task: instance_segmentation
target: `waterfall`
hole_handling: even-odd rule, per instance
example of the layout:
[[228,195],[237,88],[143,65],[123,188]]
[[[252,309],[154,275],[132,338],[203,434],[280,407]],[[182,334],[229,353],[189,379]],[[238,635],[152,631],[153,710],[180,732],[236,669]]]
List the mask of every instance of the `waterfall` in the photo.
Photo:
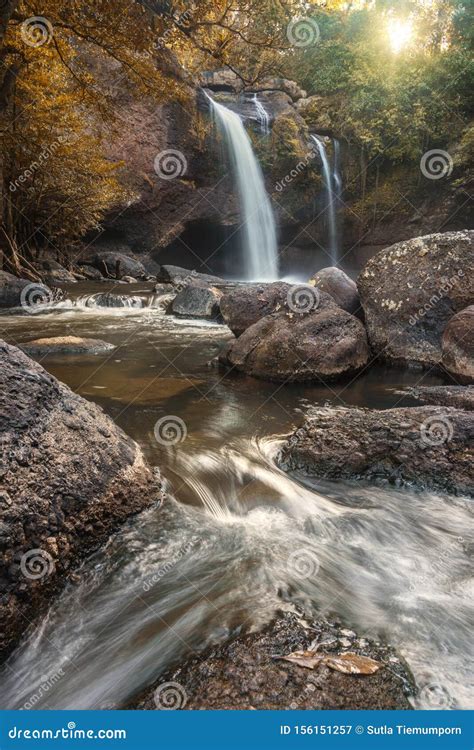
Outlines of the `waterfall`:
[[325,209],[328,228],[328,240],[331,263],[334,267],[338,265],[339,255],[339,242],[336,209],[341,197],[342,189],[342,185],[339,168],[339,142],[334,140],[334,169],[331,170],[324,141],[316,135],[311,136],[318,149],[319,154],[321,158],[323,170],[323,178],[326,197],[326,205]]
[[268,113],[263,105],[258,98],[258,94],[255,92],[253,99],[255,106],[257,115],[257,119],[260,125],[261,130],[262,134],[267,135],[270,133],[270,118]]
[[256,281],[272,281],[278,279],[278,254],[276,225],[269,196],[266,192],[262,170],[253,151],[251,142],[239,115],[220,104],[207,95],[216,122],[223,135],[235,177],[241,210],[244,247],[244,279]]

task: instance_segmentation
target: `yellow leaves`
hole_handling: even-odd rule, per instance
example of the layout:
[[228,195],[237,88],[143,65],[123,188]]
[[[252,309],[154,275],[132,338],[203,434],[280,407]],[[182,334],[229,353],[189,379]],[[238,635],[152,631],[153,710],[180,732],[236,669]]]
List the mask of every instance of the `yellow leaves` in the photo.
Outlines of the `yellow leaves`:
[[345,674],[362,675],[371,675],[376,673],[383,665],[372,658],[360,655],[350,652],[346,652],[339,654],[323,654],[316,651],[297,651],[284,656],[277,658],[293,663],[301,667],[313,670],[323,665],[331,669]]

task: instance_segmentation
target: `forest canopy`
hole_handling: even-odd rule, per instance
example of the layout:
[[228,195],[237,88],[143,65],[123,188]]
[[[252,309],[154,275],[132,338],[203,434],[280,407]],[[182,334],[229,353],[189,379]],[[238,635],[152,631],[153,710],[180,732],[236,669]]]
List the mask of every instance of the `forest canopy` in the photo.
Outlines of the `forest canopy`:
[[296,80],[309,94],[320,96],[318,117],[326,112],[334,128],[359,150],[366,162],[379,159],[378,166],[415,163],[424,150],[457,142],[467,164],[472,163],[473,139],[469,121],[471,115],[473,6],[469,0],[403,0],[299,2],[280,0],[200,0],[194,3],[165,0],[97,0],[93,4],[77,0],[46,0],[42,3],[6,0],[0,5],[0,89],[1,251],[5,270],[35,274],[32,263],[39,248],[48,244],[60,249],[71,247],[115,205],[134,199],[120,179],[122,164],[109,161],[104,146],[115,126],[117,88],[128,86],[159,103],[189,96],[190,84],[201,71],[228,66],[248,86],[270,75]]

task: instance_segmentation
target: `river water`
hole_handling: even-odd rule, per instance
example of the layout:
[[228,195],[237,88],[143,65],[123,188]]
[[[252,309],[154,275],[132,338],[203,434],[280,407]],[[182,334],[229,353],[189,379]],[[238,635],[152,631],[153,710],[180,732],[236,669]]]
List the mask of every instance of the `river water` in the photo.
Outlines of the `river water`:
[[[117,708],[156,677],[167,667],[240,629],[261,627],[277,610],[299,605],[316,617],[336,615],[362,636],[383,638],[395,645],[408,662],[420,688],[415,707],[467,708],[472,704],[471,599],[467,534],[472,518],[469,500],[403,489],[370,487],[361,483],[320,481],[312,483],[280,472],[275,461],[282,436],[300,423],[307,404],[364,405],[379,408],[411,404],[394,392],[421,379],[420,373],[376,367],[352,382],[334,385],[283,386],[223,373],[209,364],[231,334],[226,327],[166,317],[160,307],[100,309],[64,302],[52,309],[33,315],[0,317],[1,336],[14,344],[42,336],[72,335],[101,338],[118,346],[112,353],[96,356],[47,356],[41,364],[75,391],[96,402],[143,447],[149,461],[160,468],[168,487],[169,500],[135,518],[101,550],[84,563],[75,582],[54,602],[47,616],[27,637],[0,673],[0,705],[4,708]],[[171,416],[183,421],[186,438],[176,445],[165,445],[155,438],[156,421]],[[150,302],[149,286],[127,287],[127,291]],[[93,287],[80,284],[72,292],[75,298],[91,293]],[[441,384],[441,378],[427,375],[423,384]]]

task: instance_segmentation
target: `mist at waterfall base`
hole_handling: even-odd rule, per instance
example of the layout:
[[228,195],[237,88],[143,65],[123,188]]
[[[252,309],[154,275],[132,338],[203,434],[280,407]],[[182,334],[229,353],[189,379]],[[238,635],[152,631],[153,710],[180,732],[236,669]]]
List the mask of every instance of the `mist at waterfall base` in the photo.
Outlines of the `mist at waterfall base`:
[[[433,694],[440,697],[442,708],[468,707],[472,673],[468,660],[471,647],[472,593],[466,532],[471,523],[472,503],[461,498],[350,482],[310,481],[278,470],[279,436],[299,425],[307,404],[341,403],[323,384],[286,386],[275,393],[275,384],[234,375],[226,377],[208,364],[231,335],[225,327],[166,316],[150,287],[135,285],[130,291],[135,303],[119,308],[100,307],[94,284],[70,287],[63,301],[34,316],[7,316],[4,337],[19,342],[42,336],[72,335],[105,339],[118,346],[112,356],[46,356],[41,364],[78,393],[99,403],[143,448],[150,464],[158,466],[167,484],[168,500],[135,518],[100,551],[85,562],[76,578],[53,604],[47,616],[28,635],[0,673],[0,703],[5,708],[109,708],[125,706],[130,697],[182,659],[247,628],[259,628],[279,610],[299,606],[311,617],[338,617],[361,636],[386,639],[400,650],[421,688],[415,707],[432,707]],[[376,366],[344,389],[344,403],[385,409],[401,402],[395,391],[417,382],[420,374]],[[163,415],[178,415],[187,425],[187,438],[176,446],[164,446],[155,440],[154,425]],[[318,563],[318,572],[306,578],[290,563],[294,550],[302,550]],[[441,378],[427,374],[425,385],[439,385]]]
[[216,101],[206,94],[216,123],[224,139],[236,185],[241,213],[243,244],[243,259],[242,278],[246,280],[259,281],[272,281],[278,279],[278,249],[276,224],[270,199],[266,191],[263,174],[240,116]]

